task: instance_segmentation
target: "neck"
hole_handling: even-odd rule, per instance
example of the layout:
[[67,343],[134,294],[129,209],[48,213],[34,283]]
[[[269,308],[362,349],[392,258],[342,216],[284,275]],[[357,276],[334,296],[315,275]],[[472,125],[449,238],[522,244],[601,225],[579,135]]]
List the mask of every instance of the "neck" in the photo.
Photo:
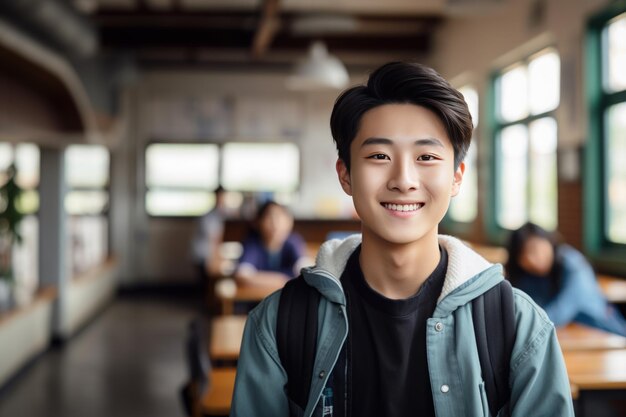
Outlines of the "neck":
[[415,294],[436,268],[440,260],[440,255],[436,229],[418,241],[405,244],[392,243],[371,235],[364,230],[360,258],[360,264],[365,279],[369,286],[384,296],[391,299],[405,299]]

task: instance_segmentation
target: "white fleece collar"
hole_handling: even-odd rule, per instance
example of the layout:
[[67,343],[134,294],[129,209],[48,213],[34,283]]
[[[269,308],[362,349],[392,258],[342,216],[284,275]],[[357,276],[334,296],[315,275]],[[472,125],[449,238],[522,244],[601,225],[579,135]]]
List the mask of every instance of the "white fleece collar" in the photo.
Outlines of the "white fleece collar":
[[[439,244],[446,249],[448,256],[448,266],[441,294],[438,301],[468,280],[489,268],[492,264],[479,255],[460,240],[452,236],[438,235]],[[344,270],[350,256],[361,242],[362,238],[361,234],[354,234],[342,240],[336,239],[330,240],[322,244],[316,258],[316,264],[310,272],[320,272],[338,281]]]

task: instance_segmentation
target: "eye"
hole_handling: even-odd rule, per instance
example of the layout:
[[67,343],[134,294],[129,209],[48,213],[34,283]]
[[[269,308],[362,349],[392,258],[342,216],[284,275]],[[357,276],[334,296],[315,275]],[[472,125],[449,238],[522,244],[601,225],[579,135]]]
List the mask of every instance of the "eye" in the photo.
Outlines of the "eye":
[[387,155],[383,154],[376,154],[368,156],[368,159],[381,160],[385,160],[390,158]]
[[432,161],[436,160],[435,156],[426,154],[428,155],[422,155],[417,158],[418,161]]

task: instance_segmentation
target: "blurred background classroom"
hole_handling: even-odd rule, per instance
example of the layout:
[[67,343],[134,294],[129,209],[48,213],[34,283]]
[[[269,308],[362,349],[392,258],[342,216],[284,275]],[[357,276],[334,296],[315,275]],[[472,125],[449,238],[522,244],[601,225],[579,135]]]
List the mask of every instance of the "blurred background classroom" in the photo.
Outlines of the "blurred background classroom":
[[[258,301],[275,289],[233,280],[245,237],[257,209],[268,200],[279,202],[293,215],[293,231],[303,239],[303,263],[312,262],[319,244],[329,236],[345,235],[360,230],[351,201],[340,188],[334,169],[336,154],[329,127],[330,110],[340,89],[365,80],[369,71],[390,60],[415,60],[434,67],[464,94],[474,118],[475,130],[461,193],[454,199],[440,232],[459,236],[492,262],[506,263],[510,232],[530,221],[558,235],[592,264],[602,295],[624,314],[626,298],[626,0],[9,0],[0,2],[0,413],[1,417],[34,415],[59,417],[227,415],[244,318],[239,305]],[[626,416],[626,337],[574,322],[558,327],[578,416]],[[207,219],[221,192],[219,217]]]

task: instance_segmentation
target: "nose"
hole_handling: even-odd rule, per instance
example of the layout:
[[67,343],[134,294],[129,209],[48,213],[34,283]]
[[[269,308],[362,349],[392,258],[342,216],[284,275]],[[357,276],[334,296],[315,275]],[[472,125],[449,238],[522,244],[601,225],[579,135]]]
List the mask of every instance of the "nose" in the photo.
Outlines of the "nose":
[[413,191],[419,189],[419,177],[414,163],[412,159],[407,159],[399,161],[397,159],[392,169],[389,180],[387,185],[388,189],[403,192]]

